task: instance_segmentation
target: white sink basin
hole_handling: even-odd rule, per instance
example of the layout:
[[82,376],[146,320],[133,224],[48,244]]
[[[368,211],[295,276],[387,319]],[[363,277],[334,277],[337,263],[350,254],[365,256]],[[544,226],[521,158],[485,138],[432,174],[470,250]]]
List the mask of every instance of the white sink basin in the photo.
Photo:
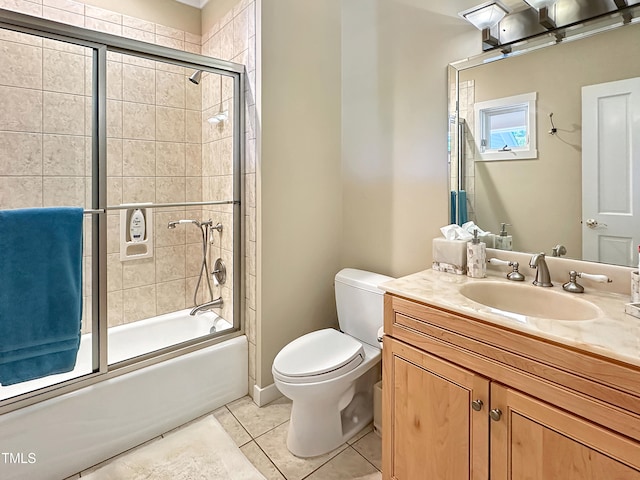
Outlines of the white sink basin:
[[558,320],[590,320],[598,317],[600,311],[595,305],[589,302],[549,288],[503,282],[483,281],[464,284],[460,289],[460,293],[468,299],[499,311],[495,313],[505,313]]

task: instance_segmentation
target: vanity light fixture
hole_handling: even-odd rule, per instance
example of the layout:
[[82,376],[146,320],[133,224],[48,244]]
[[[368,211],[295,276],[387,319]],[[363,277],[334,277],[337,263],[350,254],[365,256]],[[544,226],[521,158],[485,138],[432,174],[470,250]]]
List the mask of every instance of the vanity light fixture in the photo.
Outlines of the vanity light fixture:
[[549,14],[550,9],[552,9],[558,0],[524,0],[528,5],[538,11],[538,20],[541,25],[548,30],[556,29],[556,24]]
[[505,6],[498,1],[489,1],[476,6],[459,13],[460,16],[472,24],[477,28],[482,31],[482,41],[494,47],[499,45],[499,39],[491,34],[491,29],[497,25],[510,12]]

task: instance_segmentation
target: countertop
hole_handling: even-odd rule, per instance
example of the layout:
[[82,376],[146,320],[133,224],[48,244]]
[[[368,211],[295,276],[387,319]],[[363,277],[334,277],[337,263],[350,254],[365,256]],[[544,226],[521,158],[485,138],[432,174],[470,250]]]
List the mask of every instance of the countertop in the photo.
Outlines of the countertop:
[[[491,323],[549,340],[636,366],[640,368],[640,319],[625,313],[625,304],[630,302],[630,296],[591,289],[582,294],[574,294],[563,291],[561,284],[554,283],[554,287],[547,287],[564,295],[569,295],[594,304],[599,310],[598,317],[588,320],[555,320],[530,316],[503,314],[496,310],[471,300],[459,293],[460,287],[468,282],[501,281],[512,284],[521,282],[512,282],[501,276],[490,274],[484,279],[473,279],[466,276],[440,272],[429,269],[383,283],[379,287],[386,292],[487,321]],[[531,281],[527,279],[524,283],[533,289],[542,288],[531,285]]]

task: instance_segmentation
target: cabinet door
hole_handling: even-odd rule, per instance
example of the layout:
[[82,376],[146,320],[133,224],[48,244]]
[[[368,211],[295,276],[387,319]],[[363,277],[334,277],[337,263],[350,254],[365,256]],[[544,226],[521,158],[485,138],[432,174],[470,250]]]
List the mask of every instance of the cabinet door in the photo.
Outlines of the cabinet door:
[[[640,480],[640,444],[554,407],[493,382],[491,386],[491,406],[492,410],[491,435],[491,480]],[[611,415],[617,414],[612,408]]]
[[385,337],[383,352],[383,479],[388,480],[486,480],[488,476],[488,428],[489,382],[486,378],[413,348],[389,337]]

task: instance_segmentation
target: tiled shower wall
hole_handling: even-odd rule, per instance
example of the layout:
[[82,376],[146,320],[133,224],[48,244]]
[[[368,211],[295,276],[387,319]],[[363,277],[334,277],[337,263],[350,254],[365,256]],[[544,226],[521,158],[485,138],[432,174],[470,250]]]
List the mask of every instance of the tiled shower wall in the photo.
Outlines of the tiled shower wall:
[[[204,75],[200,88],[186,81],[191,71],[110,53],[108,57],[108,183],[109,203],[216,200],[231,198],[231,121],[220,127],[211,125],[205,120],[220,109],[220,76]],[[87,52],[56,42],[49,42],[5,31],[0,38],[0,47],[9,53],[9,62],[0,69],[0,95],[9,103],[0,113],[0,209],[50,205],[90,205],[90,144],[89,137],[90,73]],[[244,189],[246,331],[249,341],[249,392],[255,382],[256,324],[256,137],[255,132],[256,24],[255,1],[241,0],[202,37],[154,23],[68,0],[0,0],[0,8],[178,49],[244,64],[248,72]],[[229,274],[232,270],[232,248],[231,207],[182,210],[171,209],[155,212],[155,253],[153,259],[119,262],[119,215],[108,214],[108,285],[109,325],[114,325],[190,306],[200,264],[200,232],[187,224],[172,230],[165,229],[167,221],[187,217],[223,223],[223,233],[213,232],[211,263],[219,256],[226,261]],[[85,295],[90,293],[90,235],[88,218],[85,230]],[[225,298],[224,317],[231,318],[231,275],[225,287],[214,287],[214,295]],[[231,86],[228,80],[222,83],[222,109],[230,110]],[[85,297],[84,330],[89,326],[90,298]]]
[[[255,382],[256,348],[256,130],[255,86],[256,72],[256,9],[254,1],[240,0],[237,4],[202,35],[202,54],[245,65],[247,74],[245,121],[245,134],[244,195],[245,215],[243,228],[245,232],[245,325],[249,346],[249,392],[252,396]],[[217,158],[218,152],[228,151],[231,132],[223,128],[214,127],[208,130],[206,126],[203,135],[203,155],[204,195],[214,195],[217,189],[229,189],[231,184],[230,171],[219,176],[214,163],[210,163],[213,170],[208,167],[210,158]],[[203,84],[203,111],[206,118],[219,110],[220,84],[216,76],[208,76]],[[223,258],[230,261],[232,238],[228,230],[225,238],[223,233],[221,249]],[[223,109],[228,109],[232,91],[230,81],[224,80],[222,88]],[[224,216],[230,217],[230,210],[226,208],[217,211]],[[221,293],[226,302],[230,291],[223,289]]]

